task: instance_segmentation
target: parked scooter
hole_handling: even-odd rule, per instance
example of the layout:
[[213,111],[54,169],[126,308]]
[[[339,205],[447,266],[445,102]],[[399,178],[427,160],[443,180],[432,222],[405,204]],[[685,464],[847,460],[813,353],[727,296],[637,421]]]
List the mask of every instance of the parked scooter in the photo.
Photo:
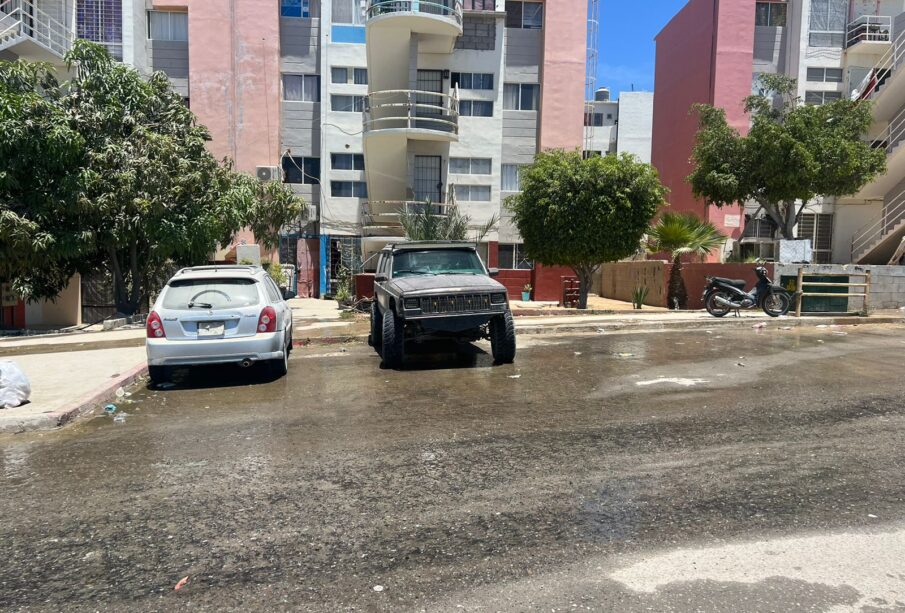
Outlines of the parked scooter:
[[734,310],[739,317],[739,309],[762,308],[767,315],[774,317],[784,315],[790,310],[792,303],[792,296],[785,288],[774,284],[768,276],[766,267],[758,266],[754,269],[758,280],[751,292],[745,292],[746,281],[715,277],[706,277],[707,283],[703,298],[706,309],[713,317],[722,317]]

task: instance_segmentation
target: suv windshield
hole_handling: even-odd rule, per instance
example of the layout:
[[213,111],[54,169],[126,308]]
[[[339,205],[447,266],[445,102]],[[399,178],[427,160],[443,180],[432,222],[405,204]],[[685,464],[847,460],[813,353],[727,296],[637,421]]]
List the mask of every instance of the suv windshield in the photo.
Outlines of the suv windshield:
[[217,309],[238,308],[256,305],[259,301],[259,295],[255,280],[246,278],[218,278],[216,279],[195,279],[173,280],[166,288],[162,306],[168,309]]
[[392,276],[396,278],[414,275],[463,274],[484,275],[485,271],[479,257],[474,251],[465,249],[431,249],[419,251],[402,251],[394,254],[393,261]]

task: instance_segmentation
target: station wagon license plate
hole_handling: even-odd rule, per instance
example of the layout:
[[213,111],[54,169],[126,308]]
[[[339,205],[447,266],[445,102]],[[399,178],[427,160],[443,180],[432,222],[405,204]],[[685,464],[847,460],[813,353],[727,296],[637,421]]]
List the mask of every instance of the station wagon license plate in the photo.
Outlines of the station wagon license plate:
[[198,337],[210,337],[223,336],[225,329],[225,322],[198,322]]

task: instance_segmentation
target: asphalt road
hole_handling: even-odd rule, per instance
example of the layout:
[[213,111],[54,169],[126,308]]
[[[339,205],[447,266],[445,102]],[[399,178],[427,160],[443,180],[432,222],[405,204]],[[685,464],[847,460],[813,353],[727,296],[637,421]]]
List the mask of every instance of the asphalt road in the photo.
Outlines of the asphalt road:
[[213,369],[185,372],[172,390],[136,390],[121,425],[102,415],[55,433],[0,436],[0,609],[36,611],[235,611],[733,611],[905,611],[905,327],[783,330],[774,325],[764,330],[521,338],[516,365],[495,367],[479,345],[470,356],[415,356],[404,371],[380,371],[377,357],[365,346],[297,350],[286,378],[267,382],[255,370]]

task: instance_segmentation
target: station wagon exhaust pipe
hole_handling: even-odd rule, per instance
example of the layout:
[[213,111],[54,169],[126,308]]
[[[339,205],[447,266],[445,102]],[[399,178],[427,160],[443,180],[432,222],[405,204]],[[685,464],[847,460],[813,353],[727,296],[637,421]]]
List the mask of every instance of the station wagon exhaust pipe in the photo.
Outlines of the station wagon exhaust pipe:
[[250,367],[253,363],[254,362],[250,359],[246,358],[239,363],[242,368],[246,368]]

